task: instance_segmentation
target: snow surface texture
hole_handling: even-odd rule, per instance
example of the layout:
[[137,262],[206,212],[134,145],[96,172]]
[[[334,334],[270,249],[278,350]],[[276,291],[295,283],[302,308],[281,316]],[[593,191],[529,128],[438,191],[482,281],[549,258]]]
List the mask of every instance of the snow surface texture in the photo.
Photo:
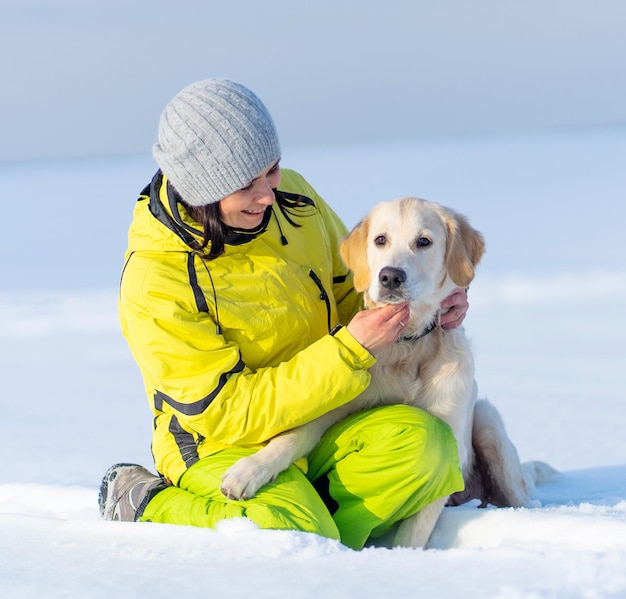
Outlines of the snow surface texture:
[[542,459],[561,471],[561,477],[536,490],[530,509],[477,509],[474,503],[444,510],[428,551],[372,549],[357,552],[310,534],[260,530],[245,520],[223,522],[217,530],[99,521],[97,506],[99,480],[108,466],[123,459],[152,466],[149,449],[151,420],[138,372],[117,327],[116,292],[128,224],[135,197],[154,172],[149,156],[88,161],[0,165],[0,186],[12,211],[0,224],[3,276],[0,282],[0,444],[3,476],[0,486],[0,590],[6,597],[168,597],[176,596],[269,597],[473,597],[477,598],[626,597],[626,422],[624,374],[626,325],[626,243],[622,232],[626,216],[626,131],[609,129],[555,135],[473,139],[378,147],[285,148],[283,164],[300,170],[351,226],[377,201],[413,194],[459,209],[486,235],[488,250],[471,290],[466,328],[474,344],[480,394],[497,404],[523,460]]

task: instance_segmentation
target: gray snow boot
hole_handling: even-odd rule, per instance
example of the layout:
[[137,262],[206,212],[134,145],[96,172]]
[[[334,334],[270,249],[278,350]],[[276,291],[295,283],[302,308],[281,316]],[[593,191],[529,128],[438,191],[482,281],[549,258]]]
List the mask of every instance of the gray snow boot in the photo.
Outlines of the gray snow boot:
[[109,468],[102,479],[99,496],[99,508],[101,517],[106,520],[110,520],[131,522],[135,521],[142,515],[145,508],[154,495],[168,486],[164,479],[151,473],[140,465],[121,463]]

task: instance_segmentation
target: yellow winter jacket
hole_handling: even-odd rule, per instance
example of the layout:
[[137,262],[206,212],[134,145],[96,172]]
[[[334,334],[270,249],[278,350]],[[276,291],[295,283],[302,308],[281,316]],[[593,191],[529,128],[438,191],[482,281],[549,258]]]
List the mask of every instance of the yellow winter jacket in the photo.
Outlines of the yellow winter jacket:
[[230,230],[224,255],[208,262],[194,249],[201,237],[198,224],[189,217],[164,176],[158,173],[138,200],[129,232],[129,243],[121,283],[119,308],[122,330],[141,371],[154,417],[152,449],[157,470],[175,484],[187,468],[201,458],[231,446],[259,447],[276,434],[304,423],[353,399],[368,386],[373,358],[340,324],[346,324],[361,307],[361,300],[340,257],[337,244],[347,231],[338,217],[299,174],[285,169],[277,193],[302,205],[290,212],[290,218],[301,227],[292,226],[276,203],[266,213],[265,221],[255,232]]

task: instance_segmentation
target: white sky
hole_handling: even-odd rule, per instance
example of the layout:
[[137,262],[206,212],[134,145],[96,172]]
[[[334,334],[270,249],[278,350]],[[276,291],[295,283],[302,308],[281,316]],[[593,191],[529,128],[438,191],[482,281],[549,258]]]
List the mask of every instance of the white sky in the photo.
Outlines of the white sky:
[[224,76],[244,82],[261,96],[275,117],[284,145],[388,139],[589,124],[626,123],[626,4],[621,0],[476,0],[441,0],[434,2],[407,0],[318,0],[314,2],[234,0],[90,0],[2,0],[0,7],[0,81],[0,161],[55,157],[148,152],[155,138],[157,119],[164,105],[182,86],[205,77]]

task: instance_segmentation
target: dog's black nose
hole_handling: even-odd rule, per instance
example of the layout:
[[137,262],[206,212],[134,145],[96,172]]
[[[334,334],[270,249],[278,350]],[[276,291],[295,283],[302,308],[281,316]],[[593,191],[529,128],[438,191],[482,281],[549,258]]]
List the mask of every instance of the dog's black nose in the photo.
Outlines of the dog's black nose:
[[379,273],[379,281],[382,286],[387,289],[398,289],[406,280],[406,274],[404,270],[392,267],[384,267]]

